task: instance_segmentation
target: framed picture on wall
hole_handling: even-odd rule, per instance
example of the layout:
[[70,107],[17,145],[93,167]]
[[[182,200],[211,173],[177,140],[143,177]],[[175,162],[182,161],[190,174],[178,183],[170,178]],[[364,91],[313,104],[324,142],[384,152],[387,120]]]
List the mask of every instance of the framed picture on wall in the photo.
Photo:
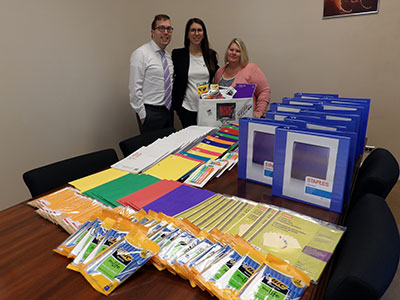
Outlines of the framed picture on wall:
[[355,15],[376,13],[378,12],[379,4],[379,0],[324,0],[323,18],[329,18]]

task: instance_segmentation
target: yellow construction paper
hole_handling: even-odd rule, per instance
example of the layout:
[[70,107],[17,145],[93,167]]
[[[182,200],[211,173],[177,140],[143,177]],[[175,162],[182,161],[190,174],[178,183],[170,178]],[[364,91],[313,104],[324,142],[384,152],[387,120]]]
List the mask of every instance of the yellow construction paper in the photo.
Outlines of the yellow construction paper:
[[129,174],[129,172],[111,168],[99,172],[70,182],[68,183],[72,185],[78,189],[83,193],[84,192],[108,182],[114,180],[123,176]]
[[177,180],[197,166],[202,163],[202,162],[175,155],[170,155],[143,173],[162,179],[171,180]]

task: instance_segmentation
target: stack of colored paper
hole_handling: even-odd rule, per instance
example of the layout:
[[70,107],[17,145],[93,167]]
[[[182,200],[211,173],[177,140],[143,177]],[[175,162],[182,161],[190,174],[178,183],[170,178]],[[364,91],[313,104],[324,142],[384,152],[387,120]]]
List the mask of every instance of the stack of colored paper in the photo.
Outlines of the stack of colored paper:
[[125,206],[129,206],[133,208],[138,211],[148,204],[149,204],[180,186],[183,184],[183,183],[172,180],[161,180],[140,190],[118,200],[117,202]]
[[159,179],[150,175],[143,174],[139,175],[130,173],[126,175],[101,185],[84,192],[84,194],[101,202],[105,204],[114,207],[121,205],[116,201],[124,197],[148,186],[154,183],[159,181]]
[[112,165],[112,168],[114,168],[135,173],[143,172],[172,153],[176,153],[185,149],[195,142],[216,129],[215,127],[195,126],[190,126],[161,139],[159,139],[146,147],[142,147],[127,157]]
[[189,186],[185,185],[182,185],[147,205],[142,208],[147,212],[151,210],[155,212],[161,212],[169,216],[173,216],[182,212],[200,203],[214,195],[216,193],[206,190],[204,190]]
[[221,155],[237,146],[239,137],[238,138],[239,133],[237,124],[229,124],[222,128],[217,132],[209,135],[204,138],[201,142],[192,148],[187,152],[191,154],[195,154],[207,158],[211,159],[215,159],[221,156]]
[[84,192],[91,189],[108,182],[121,177],[125,175],[129,174],[129,172],[124,171],[111,168],[106,170],[72,181],[68,183],[73,186],[80,190],[80,192]]
[[152,167],[148,170],[143,173],[148,174],[157,177],[161,179],[173,180],[177,180],[189,172],[197,167],[204,162],[204,160],[200,160],[192,157],[186,156],[178,153],[170,155]]

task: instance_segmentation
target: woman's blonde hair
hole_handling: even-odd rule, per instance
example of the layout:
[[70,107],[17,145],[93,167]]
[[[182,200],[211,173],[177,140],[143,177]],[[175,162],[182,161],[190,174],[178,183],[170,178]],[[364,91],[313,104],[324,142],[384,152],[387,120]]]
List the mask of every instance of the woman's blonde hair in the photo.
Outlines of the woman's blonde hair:
[[244,43],[241,39],[235,38],[228,44],[228,46],[226,50],[224,60],[225,60],[225,64],[227,63],[228,51],[231,45],[234,43],[238,46],[241,52],[240,61],[240,63],[243,67],[247,65],[249,61],[248,54],[246,47]]

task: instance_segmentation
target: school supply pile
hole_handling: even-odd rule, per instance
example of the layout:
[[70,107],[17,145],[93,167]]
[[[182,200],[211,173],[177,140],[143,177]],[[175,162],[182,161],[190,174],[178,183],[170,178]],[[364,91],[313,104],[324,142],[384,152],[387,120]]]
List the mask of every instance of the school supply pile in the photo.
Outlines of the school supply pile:
[[[256,203],[245,199],[218,194],[182,184],[174,185],[172,189],[169,182],[158,181],[155,185],[162,189],[167,187],[165,193],[152,189],[157,195],[149,202],[141,202],[141,212],[150,214],[154,213],[166,216],[173,216],[177,219],[185,219],[205,233],[210,233],[215,230],[241,237],[259,250],[265,255],[270,253],[289,262],[317,281],[326,264],[329,260],[344,231],[344,228],[274,206]],[[76,189],[68,187],[33,201],[29,204],[37,207],[40,215],[63,227],[68,233],[73,233],[93,215],[104,211],[106,206],[99,202],[79,194]],[[128,206],[120,206],[114,208],[108,207],[112,211],[127,218],[131,218],[138,213]],[[126,198],[120,202],[130,205],[136,201],[142,199],[150,189],[146,191],[140,190],[133,194],[131,199]]]
[[232,122],[238,122],[240,118],[247,117],[252,117],[253,113],[253,96],[256,85],[252,84],[236,84],[235,88],[231,87],[225,88],[220,88],[218,84],[210,84],[209,87],[206,83],[197,86],[200,98],[198,112],[197,124],[204,126],[219,126],[228,124]]
[[67,187],[36,199],[28,202],[29,205],[37,208],[36,212],[44,218],[60,226],[69,233],[73,233],[92,215],[106,208],[113,209],[123,212],[126,215],[130,215],[141,209],[148,211],[152,210],[158,212],[162,212],[170,216],[172,216],[190,208],[213,196],[215,193],[204,189],[200,189],[180,182],[168,180],[160,180],[147,174],[129,174],[99,185],[95,185],[96,180],[92,180],[91,177],[98,178],[98,172],[79,181],[78,186],[84,186],[88,187],[87,183],[95,186],[83,193],[77,189],[71,187]]
[[90,220],[85,223],[73,234],[57,247],[54,251],[73,260],[67,267],[67,268],[81,273],[96,291],[108,295],[116,288],[141,267],[153,256],[158,253],[160,247],[146,237],[149,231],[145,224],[147,219],[144,215],[136,214],[129,219],[111,210],[106,209],[92,216]]
[[44,218],[60,226],[70,234],[75,232],[90,216],[103,210],[106,206],[102,203],[91,198],[80,194],[78,190],[71,187],[67,187],[29,202],[27,204],[36,208],[37,208],[35,212]]
[[219,194],[215,195],[199,204],[175,216],[179,219],[186,219],[201,230],[209,233],[217,229],[223,233],[228,233],[234,236],[239,236],[256,248],[265,255],[270,253],[288,262],[309,276],[313,281],[317,281],[334,251],[344,232],[345,228],[288,210],[280,207],[259,203],[236,197],[231,197]]
[[179,152],[216,129],[215,127],[197,126],[191,126],[175,132],[168,136],[157,140],[150,145],[142,147],[130,155],[111,166],[113,168],[137,174],[145,171],[171,154]]
[[[186,220],[172,219],[170,223],[149,237],[161,247],[159,253],[152,258],[153,265],[160,271],[166,269],[173,274],[189,281],[192,287],[198,287],[221,299],[248,299],[255,296],[261,290],[265,290],[262,281],[265,277],[274,278],[275,282],[269,285],[267,293],[279,293],[289,299],[299,298],[310,283],[309,277],[294,267],[272,255],[264,255],[242,239],[231,235],[222,233],[216,229],[207,234]],[[284,283],[294,282],[298,285],[288,285],[280,290]],[[269,273],[264,275],[266,266],[268,266]],[[253,281],[260,276],[261,280]]]
[[186,152],[189,155],[195,155],[200,159],[204,159],[204,162],[197,168],[191,172],[186,174],[181,179],[187,184],[199,187],[202,187],[214,177],[218,177],[227,170],[231,170],[236,164],[238,160],[238,155],[237,148],[239,136],[239,128],[237,123],[231,123],[222,127],[217,131],[207,136],[197,144]]
[[272,194],[278,196],[299,201],[340,212],[349,199],[350,195],[354,166],[358,159],[362,156],[364,149],[370,104],[370,99],[352,98],[342,98],[335,94],[296,93],[294,97],[288,98],[283,98],[282,103],[271,103],[265,119],[245,118],[239,120],[240,134],[238,178],[255,181],[272,186]]
[[67,268],[81,273],[98,292],[108,295],[149,260],[159,270],[167,269],[172,273],[188,280],[193,287],[198,286],[221,299],[243,299],[271,295],[280,295],[286,299],[298,299],[310,283],[310,278],[296,268],[271,254],[264,255],[239,237],[235,237],[230,234],[224,234],[215,229],[210,233],[206,233],[188,221],[169,217],[159,213],[139,211],[128,218],[112,210],[106,210],[94,215],[75,232],[57,247],[54,251],[73,260]]
[[[191,176],[191,180],[184,181],[186,183],[201,187],[215,175],[218,170],[226,169],[225,167],[232,164],[227,158],[219,159],[218,158],[234,149],[238,143],[238,124],[232,123],[212,132],[204,137],[194,142],[178,153],[172,154],[168,156],[144,172],[144,174],[151,175],[164,180],[178,180],[182,181]],[[226,156],[234,161],[238,156]],[[194,173],[195,171],[196,175],[190,175]]]
[[237,164],[238,160],[238,148],[232,151],[225,154],[219,159],[214,159],[206,162],[200,167],[193,171],[189,176],[184,182],[191,185],[199,187],[204,187],[205,184],[209,182],[212,178],[216,177],[220,177],[226,170],[230,170]]

